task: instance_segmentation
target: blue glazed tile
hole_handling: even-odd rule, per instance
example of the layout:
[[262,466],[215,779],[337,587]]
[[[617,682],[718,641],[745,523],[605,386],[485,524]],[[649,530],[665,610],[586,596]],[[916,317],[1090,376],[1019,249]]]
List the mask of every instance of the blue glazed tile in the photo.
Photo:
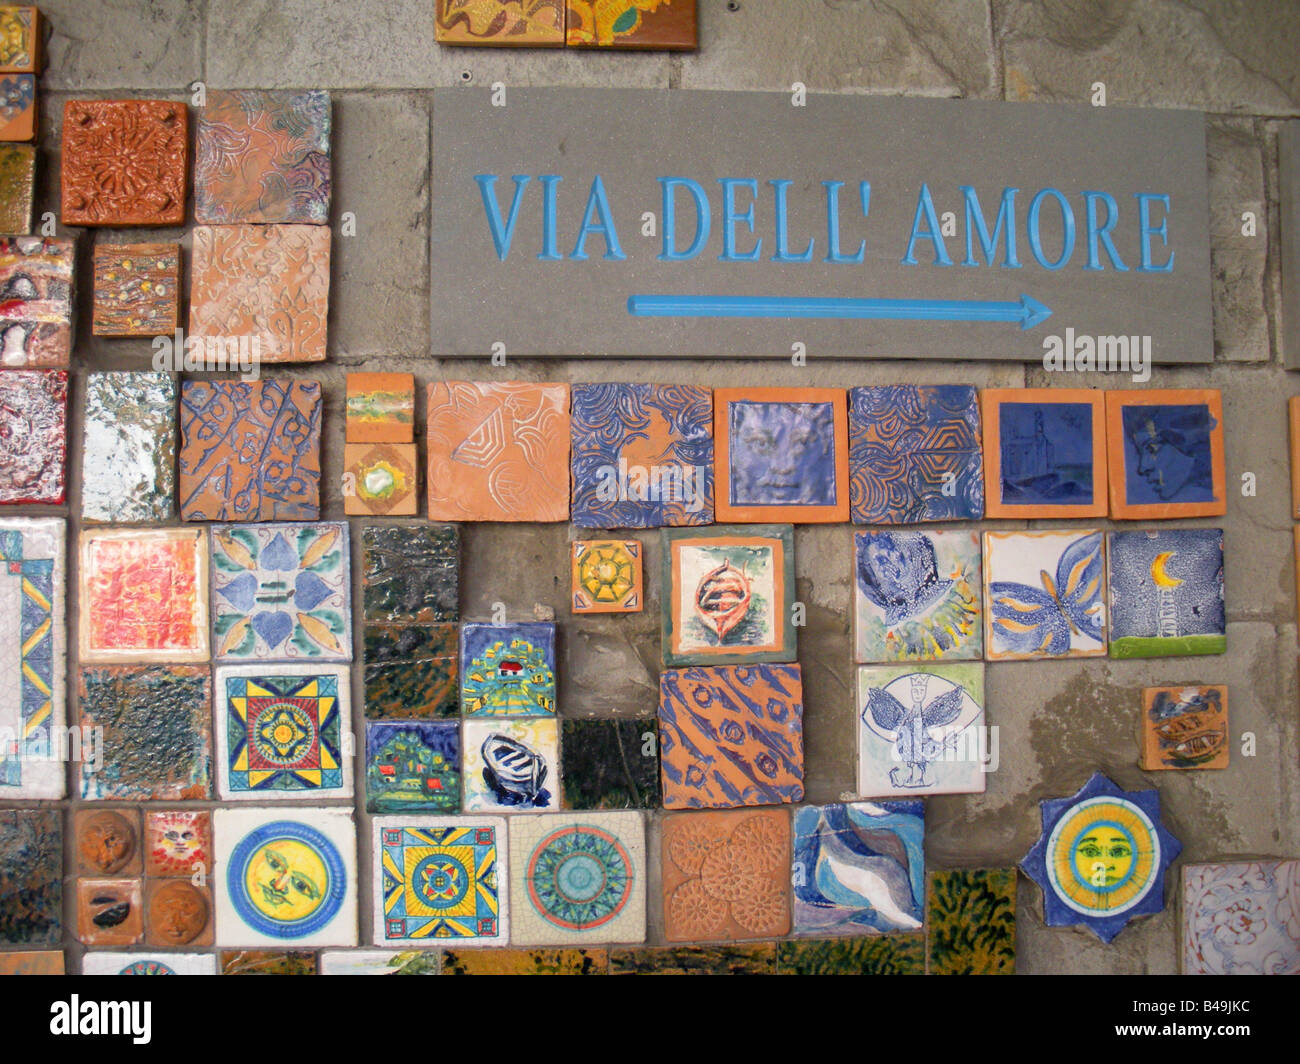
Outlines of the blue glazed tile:
[[1110,653],[1113,658],[1126,658],[1215,654],[1226,651],[1222,530],[1197,528],[1153,531],[1113,532],[1108,535],[1111,621]]
[[1206,404],[1191,405],[1133,406],[1122,407],[1126,496],[1126,503],[1133,505],[1215,501],[1211,444],[1212,433],[1217,424]]
[[462,713],[467,716],[541,716],[556,714],[556,686],[555,625],[550,623],[519,623],[498,625],[467,622],[462,628],[460,645]]
[[454,812],[460,809],[460,728],[456,722],[421,723],[413,721],[401,723],[366,723],[366,782],[367,810],[372,813],[407,812]]
[[998,407],[1001,466],[1001,502],[1006,505],[1085,505],[1094,499],[1093,439],[1092,406],[1081,403],[1006,402]]

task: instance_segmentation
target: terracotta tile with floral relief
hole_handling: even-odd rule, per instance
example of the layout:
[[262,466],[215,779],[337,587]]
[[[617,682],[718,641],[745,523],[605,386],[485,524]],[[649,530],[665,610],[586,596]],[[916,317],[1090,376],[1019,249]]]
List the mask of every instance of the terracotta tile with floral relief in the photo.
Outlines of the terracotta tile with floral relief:
[[412,443],[414,439],[414,405],[415,383],[413,374],[393,373],[349,373],[346,380],[346,442],[351,443]]
[[63,812],[56,808],[0,810],[0,945],[59,946],[62,941],[63,885]]
[[5,367],[67,367],[74,339],[72,310],[75,243],[74,239],[33,236],[0,236],[0,363]]
[[697,48],[697,23],[696,0],[615,0],[611,3],[600,0],[566,0],[566,43],[568,47],[687,51]]
[[565,42],[565,0],[436,0],[435,15],[435,38],[440,44],[539,47],[562,47]]
[[40,9],[34,6],[6,6],[0,7],[0,73],[14,72],[40,74],[43,62],[43,42],[44,26]]
[[36,162],[36,150],[33,145],[19,144],[0,144],[0,233],[30,233],[33,228],[33,220]]
[[128,946],[141,941],[143,934],[143,881],[138,878],[84,878],[76,880],[77,938],[85,946]]
[[175,514],[175,477],[177,394],[176,378],[166,372],[92,372],[86,376],[86,389],[82,471],[82,518],[89,522],[129,523],[170,520]]
[[157,878],[188,878],[200,872],[211,873],[212,864],[211,813],[205,810],[164,809],[144,811],[144,869],[146,876]]
[[38,124],[37,113],[37,79],[31,74],[0,74],[0,142],[28,142],[35,139]]
[[344,447],[344,512],[349,515],[366,516],[412,516],[418,512],[419,474],[417,470],[418,459],[416,444],[359,444],[347,443]]
[[142,869],[142,843],[139,811],[133,808],[113,809],[82,808],[74,813],[74,834],[78,874],[89,876],[139,876]]
[[32,951],[0,952],[0,976],[10,975],[21,976],[33,975],[38,976],[53,975],[60,976],[65,974],[65,961],[63,952],[58,950],[51,951]]
[[298,950],[222,950],[219,955],[222,975],[316,975],[318,963],[316,952]]
[[94,335],[118,337],[172,335],[178,326],[181,251],[179,244],[97,244],[94,248],[94,301],[92,331]]
[[578,540],[571,544],[572,611],[576,614],[597,613],[628,613],[641,611],[644,605],[643,546],[636,540]]
[[147,945],[174,948],[193,948],[212,945],[214,916],[210,885],[199,886],[188,879],[173,878],[147,881],[145,885],[144,938]]
[[63,370],[37,371],[0,371],[0,503],[63,503],[66,495],[66,457],[68,372]]

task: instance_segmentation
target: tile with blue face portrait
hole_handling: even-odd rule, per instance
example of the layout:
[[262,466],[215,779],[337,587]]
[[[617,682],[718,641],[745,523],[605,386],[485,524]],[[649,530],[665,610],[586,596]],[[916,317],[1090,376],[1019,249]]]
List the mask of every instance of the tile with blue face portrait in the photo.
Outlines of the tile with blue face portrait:
[[1094,473],[1093,406],[1085,403],[1004,402],[998,406],[1001,483],[1001,503],[1015,505],[1088,505],[1094,501]]
[[1131,505],[1212,502],[1216,499],[1213,480],[1212,436],[1218,424],[1207,404],[1135,405],[1122,407],[1122,417],[1126,504]]
[[739,400],[730,402],[729,419],[730,502],[735,506],[833,506],[837,504],[835,414],[832,402],[767,402]]

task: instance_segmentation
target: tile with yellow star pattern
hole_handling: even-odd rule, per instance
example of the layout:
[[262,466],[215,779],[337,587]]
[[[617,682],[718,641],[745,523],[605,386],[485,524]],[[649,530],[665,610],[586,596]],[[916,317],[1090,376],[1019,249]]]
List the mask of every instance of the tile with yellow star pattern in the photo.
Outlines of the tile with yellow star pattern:
[[641,543],[634,540],[579,540],[571,543],[572,613],[620,613],[641,612],[644,603],[643,552]]

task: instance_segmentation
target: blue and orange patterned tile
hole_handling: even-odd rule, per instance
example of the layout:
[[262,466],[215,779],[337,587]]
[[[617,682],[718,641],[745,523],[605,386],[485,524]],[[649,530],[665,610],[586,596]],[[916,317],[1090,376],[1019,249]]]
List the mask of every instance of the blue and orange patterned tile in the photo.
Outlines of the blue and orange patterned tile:
[[460,732],[457,722],[425,722],[412,720],[398,723],[366,723],[366,806],[368,812],[377,814],[458,812],[461,803]]

